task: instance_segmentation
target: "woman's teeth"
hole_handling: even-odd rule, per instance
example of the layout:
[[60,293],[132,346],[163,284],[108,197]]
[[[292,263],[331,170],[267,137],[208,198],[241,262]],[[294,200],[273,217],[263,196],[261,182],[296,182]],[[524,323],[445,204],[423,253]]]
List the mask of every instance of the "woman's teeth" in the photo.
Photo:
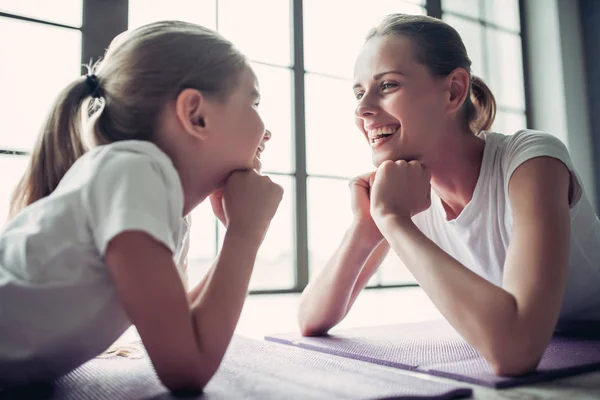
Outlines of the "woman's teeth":
[[382,136],[377,137],[373,139],[372,138],[372,143],[374,144],[379,142],[385,139],[390,136],[392,135],[384,135]]
[[368,131],[368,136],[372,144],[378,143],[378,142],[382,141],[391,136],[399,129],[399,125],[389,125],[387,126],[381,127]]

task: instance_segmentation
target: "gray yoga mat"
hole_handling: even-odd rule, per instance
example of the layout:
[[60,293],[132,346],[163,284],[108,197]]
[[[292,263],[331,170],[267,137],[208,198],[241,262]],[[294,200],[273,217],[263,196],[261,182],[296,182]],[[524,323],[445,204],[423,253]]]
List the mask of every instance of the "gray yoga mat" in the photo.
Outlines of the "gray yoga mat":
[[[258,341],[236,336],[230,346],[220,369],[207,386],[203,395],[183,398],[204,399],[284,399],[288,400],[333,399],[457,399],[471,396],[471,389],[429,381],[405,375],[396,370],[347,358],[342,358],[263,341]],[[143,399],[148,400],[163,400],[174,399],[160,383],[152,368],[148,356],[138,359],[126,359],[117,357],[108,359],[96,359],[84,365],[58,381],[54,384],[0,394],[0,399],[98,400],[102,399],[121,400]]]
[[538,368],[535,373],[520,377],[497,377],[486,361],[445,321],[429,321],[420,323],[377,327],[360,328],[337,332],[325,337],[303,337],[296,333],[267,336],[267,340],[396,368],[410,370],[453,379],[494,388],[512,387],[564,377],[591,371],[600,370],[600,336],[595,333],[593,337],[586,337],[580,334],[568,336],[555,336],[546,350]]

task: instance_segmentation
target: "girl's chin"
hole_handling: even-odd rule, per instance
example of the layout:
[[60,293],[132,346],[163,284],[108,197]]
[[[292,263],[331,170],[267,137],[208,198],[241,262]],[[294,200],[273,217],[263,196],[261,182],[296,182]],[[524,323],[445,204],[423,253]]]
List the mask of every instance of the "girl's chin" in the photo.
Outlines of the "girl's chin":
[[257,157],[256,156],[253,163],[253,167],[256,171],[261,172],[262,168],[262,164],[261,160]]

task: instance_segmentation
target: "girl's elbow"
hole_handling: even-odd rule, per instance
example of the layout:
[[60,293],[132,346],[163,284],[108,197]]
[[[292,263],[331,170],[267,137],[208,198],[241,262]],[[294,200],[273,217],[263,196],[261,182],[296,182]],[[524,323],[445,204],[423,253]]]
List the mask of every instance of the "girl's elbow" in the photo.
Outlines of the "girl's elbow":
[[159,374],[159,379],[164,387],[168,389],[171,393],[179,395],[188,395],[190,396],[199,395],[203,392],[204,388],[209,381],[200,377],[161,377]]
[[179,372],[175,371],[168,373],[158,373],[159,381],[171,392],[177,395],[196,396],[201,394],[218,369],[219,366],[205,365],[199,368],[190,368]]

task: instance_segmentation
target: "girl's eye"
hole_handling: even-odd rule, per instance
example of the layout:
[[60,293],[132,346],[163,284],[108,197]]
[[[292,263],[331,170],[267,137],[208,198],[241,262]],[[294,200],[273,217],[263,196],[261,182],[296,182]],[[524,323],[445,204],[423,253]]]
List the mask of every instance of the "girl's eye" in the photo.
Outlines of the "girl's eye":
[[258,108],[260,104],[260,102],[256,102],[252,105],[254,105],[254,107]]

